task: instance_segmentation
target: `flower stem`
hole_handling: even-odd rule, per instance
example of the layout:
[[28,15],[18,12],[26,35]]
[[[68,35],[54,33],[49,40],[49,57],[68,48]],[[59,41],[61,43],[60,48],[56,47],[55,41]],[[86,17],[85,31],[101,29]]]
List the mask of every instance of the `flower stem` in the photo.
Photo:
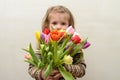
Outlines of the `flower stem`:
[[54,50],[53,57],[54,65],[56,65],[57,61],[56,63],[57,55],[57,44],[58,46],[57,41],[52,42],[54,43],[53,46],[54,46]]

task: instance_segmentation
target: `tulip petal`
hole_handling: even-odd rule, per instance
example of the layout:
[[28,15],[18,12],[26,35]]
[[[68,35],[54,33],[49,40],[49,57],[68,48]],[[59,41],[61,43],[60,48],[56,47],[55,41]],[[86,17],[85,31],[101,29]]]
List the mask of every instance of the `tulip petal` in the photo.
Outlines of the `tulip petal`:
[[67,56],[66,54],[64,57],[64,63],[67,64],[72,64],[73,60],[73,58],[69,55]]
[[43,33],[41,33],[40,37],[42,41],[45,41],[45,34]]
[[75,35],[70,39],[76,44],[77,44],[81,42],[81,38],[77,35]]
[[74,34],[75,31],[73,27],[71,26],[69,26],[66,30],[67,34]]
[[83,49],[84,49],[88,48],[91,44],[88,42],[87,41],[83,47]]
[[50,39],[50,34],[46,35],[45,36],[45,40],[46,44],[48,44]]
[[39,43],[40,40],[40,32],[38,31],[35,32],[36,39]]

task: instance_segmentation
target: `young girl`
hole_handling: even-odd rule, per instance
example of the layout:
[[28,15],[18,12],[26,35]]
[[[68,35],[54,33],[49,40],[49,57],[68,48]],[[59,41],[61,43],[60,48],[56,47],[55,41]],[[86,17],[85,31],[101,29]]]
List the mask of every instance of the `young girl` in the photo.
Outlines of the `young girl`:
[[[68,28],[69,26],[73,26],[74,29],[74,21],[73,17],[71,13],[66,7],[62,6],[52,6],[54,7],[50,7],[47,11],[45,16],[43,20],[42,29],[42,30],[46,28],[52,29],[51,28],[51,26],[55,26],[53,27],[58,30],[60,29],[64,29],[64,30]],[[58,70],[53,70],[51,74],[46,78],[44,76],[45,69],[39,70],[37,68],[30,64],[28,71],[31,76],[37,80],[64,80],[64,79]],[[74,64],[76,62],[76,58],[79,58],[80,53],[79,53],[75,55],[73,60],[73,64],[72,65],[66,65],[64,66],[66,70],[70,72],[75,78],[79,78],[84,76],[85,75],[85,71],[86,65],[84,61],[85,60],[83,60],[76,64]],[[37,53],[38,57],[40,57],[39,50],[38,52],[38,47],[37,45],[36,55]]]

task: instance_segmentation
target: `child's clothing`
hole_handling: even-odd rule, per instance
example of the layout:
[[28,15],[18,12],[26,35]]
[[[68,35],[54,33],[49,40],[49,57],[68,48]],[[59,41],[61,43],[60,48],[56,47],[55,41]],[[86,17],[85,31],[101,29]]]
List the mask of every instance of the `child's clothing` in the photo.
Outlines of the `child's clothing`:
[[[74,64],[76,60],[76,59],[80,57],[80,53],[76,54],[73,58],[73,65],[66,65],[64,66],[66,70],[70,72],[71,74],[72,72],[72,74],[75,78],[79,77],[79,78],[85,75],[85,71],[86,65],[84,60],[81,60],[79,63],[75,64]],[[42,80],[40,77],[40,70],[39,70],[34,66],[30,64],[28,71],[31,76],[37,80]],[[39,58],[40,58],[40,55],[39,50],[36,50],[36,53]],[[61,80],[65,80],[62,78],[58,79]]]

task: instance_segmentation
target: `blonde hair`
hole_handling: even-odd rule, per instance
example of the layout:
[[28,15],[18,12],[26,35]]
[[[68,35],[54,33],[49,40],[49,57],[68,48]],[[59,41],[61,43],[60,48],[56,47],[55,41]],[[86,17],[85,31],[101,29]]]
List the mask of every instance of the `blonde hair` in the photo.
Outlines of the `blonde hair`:
[[74,29],[74,19],[72,13],[69,11],[70,10],[65,7],[60,5],[57,6],[53,6],[48,9],[43,19],[42,24],[42,30],[46,28],[49,28],[49,17],[50,13],[56,12],[57,13],[64,13],[68,14],[69,18],[69,27],[70,25],[73,26]]

